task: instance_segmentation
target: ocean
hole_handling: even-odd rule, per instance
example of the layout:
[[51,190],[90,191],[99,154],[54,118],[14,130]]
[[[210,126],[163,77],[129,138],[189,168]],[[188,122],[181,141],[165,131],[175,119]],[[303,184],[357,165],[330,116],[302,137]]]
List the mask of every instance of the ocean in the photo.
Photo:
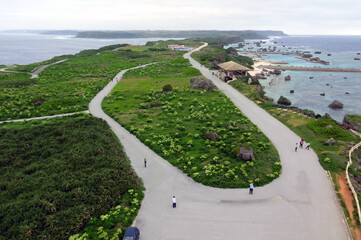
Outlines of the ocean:
[[33,34],[7,33],[0,33],[0,65],[7,65],[18,64],[22,65],[51,59],[52,57],[67,54],[74,54],[85,49],[97,49],[101,47],[109,45],[126,43],[134,45],[145,45],[147,41],[164,40],[168,40],[164,38],[143,38],[121,39],[98,39],[76,38],[72,36],[49,35]]
[[[312,110],[316,113],[321,114],[329,113],[335,120],[342,121],[344,114],[356,114],[361,115],[361,73],[304,72],[288,71],[283,71],[280,76],[272,76],[260,81],[265,88],[266,94],[276,100],[282,95],[290,99],[293,106]],[[138,45],[144,45],[147,41],[162,40],[168,40],[163,38],[114,39],[90,39],[74,38],[74,36],[44,35],[36,34],[0,33],[0,65],[24,64],[28,64],[49,59],[55,56],[67,54],[74,54],[85,49],[95,49],[108,45],[126,43]],[[276,46],[278,50],[286,52],[297,51],[310,51],[314,56],[330,62],[330,65],[325,65],[306,62],[291,55],[274,54],[262,55],[267,60],[278,62],[282,61],[286,62],[290,65],[301,66],[309,66],[355,68],[361,68],[361,62],[353,58],[361,58],[357,53],[361,53],[361,36],[288,36],[279,38],[272,38],[265,40],[261,47],[266,48]],[[338,100],[344,104],[344,109],[332,109],[327,106],[334,100]],[[249,44],[240,50],[254,51],[258,48],[252,43],[259,40],[246,40]],[[291,75],[291,81],[284,81],[284,76]],[[314,54],[315,51],[321,51],[321,54]],[[295,90],[292,95],[289,90]],[[254,49],[247,49],[250,45]],[[325,93],[325,96],[321,96],[320,93]],[[270,85],[270,81],[275,84]]]
[[[327,113],[331,115],[334,120],[342,121],[345,114],[354,114],[361,115],[361,73],[320,72],[282,71],[281,75],[277,76],[271,76],[264,80],[260,80],[261,85],[263,86],[267,96],[272,97],[276,102],[281,95],[286,97],[291,100],[292,105],[300,108],[313,110],[317,114],[323,115]],[[254,51],[259,48],[271,48],[276,47],[276,51],[286,52],[305,51],[309,51],[313,56],[329,62],[329,65],[306,62],[305,60],[299,59],[294,55],[270,54],[262,54],[263,58],[269,61],[276,62],[285,62],[292,66],[324,67],[347,68],[361,68],[361,60],[355,60],[355,58],[361,58],[361,36],[287,36],[279,38],[271,38],[263,41],[261,47],[257,47],[253,43],[261,40],[245,40],[249,43],[245,47],[238,50],[243,51]],[[338,100],[345,105],[342,109],[332,109],[327,106],[334,100]],[[291,81],[284,81],[286,75],[291,75]],[[320,96],[322,92],[326,96]],[[294,93],[289,92],[294,89]],[[317,54],[314,52],[322,52]]]

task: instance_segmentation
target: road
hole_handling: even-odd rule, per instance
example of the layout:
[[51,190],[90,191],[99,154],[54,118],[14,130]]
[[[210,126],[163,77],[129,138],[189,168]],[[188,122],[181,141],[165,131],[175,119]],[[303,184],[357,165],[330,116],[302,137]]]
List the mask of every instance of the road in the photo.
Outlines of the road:
[[[141,230],[141,240],[155,240],[202,239],[206,240],[233,239],[267,239],[271,240],[308,239],[351,239],[345,224],[332,187],[325,171],[321,167],[314,151],[301,149],[294,153],[294,144],[301,139],[289,129],[230,86],[212,75],[210,71],[191,58],[188,52],[184,57],[189,59],[194,67],[198,68],[206,78],[211,79],[219,89],[231,99],[242,112],[266,134],[278,150],[283,166],[283,173],[278,179],[263,187],[256,187],[253,195],[248,195],[248,189],[221,189],[204,186],[195,182],[178,169],[174,167],[156,154],[111,118],[104,113],[101,107],[101,103],[104,97],[111,91],[115,84],[108,84],[92,101],[89,106],[90,113],[95,116],[106,120],[120,140],[136,172],[143,180],[146,188],[144,201],[134,224]],[[177,208],[173,209],[171,199],[174,194],[177,199]],[[123,70],[117,75],[117,79],[121,78],[127,70]],[[143,158],[147,157],[147,168],[143,164]]]
[[52,65],[58,64],[64,62],[68,60],[69,59],[64,59],[50,64],[44,65],[42,65],[36,68],[30,73],[33,76],[30,78],[38,78],[38,75],[46,68]]
[[[29,73],[27,73],[31,75],[31,78],[38,78],[38,75],[46,68],[52,65],[58,64],[68,60],[69,59],[65,59],[58,61],[50,64],[38,66],[38,67],[34,69]],[[9,67],[0,69],[0,72],[4,72],[17,73],[22,73],[18,71],[13,71],[9,70],[9,71],[7,70],[8,68]]]
[[59,114],[47,116],[36,117],[30,118],[20,119],[10,120],[0,121],[0,124],[4,123],[17,122],[21,122],[35,120],[47,119],[52,118],[68,116],[78,114],[85,113],[89,113],[89,111],[84,111],[80,112],[76,112],[70,113]]

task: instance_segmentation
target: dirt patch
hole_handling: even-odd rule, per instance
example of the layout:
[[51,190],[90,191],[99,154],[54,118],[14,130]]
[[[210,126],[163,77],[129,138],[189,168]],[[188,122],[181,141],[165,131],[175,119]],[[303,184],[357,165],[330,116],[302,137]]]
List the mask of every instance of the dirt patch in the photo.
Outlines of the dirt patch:
[[340,188],[338,192],[340,193],[344,201],[351,220],[353,226],[350,226],[353,236],[355,240],[361,240],[361,229],[356,226],[356,222],[353,216],[354,208],[354,200],[352,192],[348,186],[347,184],[346,175],[344,174],[339,176],[338,181]]

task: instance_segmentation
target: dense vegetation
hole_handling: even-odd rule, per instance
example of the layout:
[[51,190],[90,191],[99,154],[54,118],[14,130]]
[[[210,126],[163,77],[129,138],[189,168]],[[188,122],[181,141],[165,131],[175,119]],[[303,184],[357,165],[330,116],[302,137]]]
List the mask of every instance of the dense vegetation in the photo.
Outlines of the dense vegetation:
[[[75,112],[87,110],[90,101],[120,70],[132,67],[152,61],[162,61],[176,57],[180,53],[168,50],[162,52],[150,51],[146,48],[139,52],[137,47],[118,45],[101,48],[97,50],[84,50],[64,62],[50,66],[41,73],[38,79],[32,79],[23,73],[10,75],[10,73],[0,73],[0,85],[3,89],[0,93],[0,120],[25,118],[63,113]],[[20,66],[17,68],[23,68],[27,71],[36,65],[31,65],[27,66]]]
[[[140,189],[141,185],[118,141],[105,122],[89,116],[69,117],[62,119],[35,121],[25,123],[7,124],[0,128],[0,239],[65,239],[81,230],[90,221],[97,222],[97,226],[103,222],[103,230],[99,234],[109,233],[119,231],[107,221],[96,220],[104,214],[112,214],[111,209],[120,204],[122,209],[118,211],[125,211],[138,207],[128,201],[139,201],[143,196],[126,196],[130,189]],[[130,225],[135,216],[126,217],[122,216],[121,230]]]
[[[106,98],[103,104],[103,109],[111,116],[124,126],[158,154],[183,171],[196,181],[207,185],[219,187],[248,187],[251,181],[258,186],[268,183],[279,176],[281,168],[277,152],[266,137],[218,90],[213,92],[195,91],[190,91],[189,78],[199,75],[198,70],[191,68],[187,59],[177,59],[172,61],[154,65],[144,68],[128,71],[124,77],[114,89],[110,96]],[[237,156],[241,147],[252,149],[257,157],[251,161],[246,162]],[[205,137],[205,133],[214,133],[215,131],[220,137],[213,141]],[[166,93],[162,91],[163,87],[168,84],[172,85],[174,90]]]
[[141,201],[144,197],[144,193],[140,190],[129,189],[128,192],[123,195],[119,205],[113,208],[106,214],[102,215],[98,217],[91,218],[90,220],[81,233],[76,234],[70,237],[69,240],[75,240],[98,239],[104,239],[117,240],[121,238],[124,234],[127,227],[131,226],[136,216],[141,205]]
[[211,62],[216,61],[219,63],[230,61],[233,61],[252,69],[253,61],[251,58],[243,56],[238,56],[227,53],[227,50],[223,48],[223,45],[217,42],[209,42],[208,46],[203,48],[199,51],[192,54],[192,57],[199,62],[209,68],[211,67]]

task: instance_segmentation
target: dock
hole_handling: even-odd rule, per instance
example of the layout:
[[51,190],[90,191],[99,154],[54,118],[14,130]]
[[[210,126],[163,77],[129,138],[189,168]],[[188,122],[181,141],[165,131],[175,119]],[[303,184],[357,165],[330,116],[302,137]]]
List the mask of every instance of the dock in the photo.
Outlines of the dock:
[[335,68],[313,67],[309,67],[291,66],[278,66],[266,65],[262,65],[258,67],[260,68],[271,69],[275,70],[279,70],[298,71],[304,71],[323,72],[350,72],[361,73],[361,69],[357,68]]

